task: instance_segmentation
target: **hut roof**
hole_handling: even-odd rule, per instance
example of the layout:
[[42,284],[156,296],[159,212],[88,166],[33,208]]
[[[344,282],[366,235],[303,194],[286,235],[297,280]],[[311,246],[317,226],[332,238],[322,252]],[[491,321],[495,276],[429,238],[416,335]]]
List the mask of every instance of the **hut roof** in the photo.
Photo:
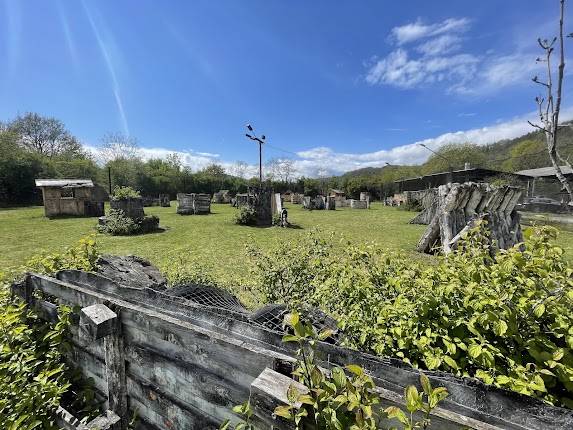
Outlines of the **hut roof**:
[[[552,166],[547,167],[533,169],[530,169],[518,171],[517,174],[534,177],[551,177],[556,175],[556,169]],[[569,175],[573,174],[573,170],[567,166],[560,166],[561,170],[564,175]]]
[[36,179],[35,183],[37,187],[50,187],[71,188],[90,187],[94,187],[92,180],[86,179]]

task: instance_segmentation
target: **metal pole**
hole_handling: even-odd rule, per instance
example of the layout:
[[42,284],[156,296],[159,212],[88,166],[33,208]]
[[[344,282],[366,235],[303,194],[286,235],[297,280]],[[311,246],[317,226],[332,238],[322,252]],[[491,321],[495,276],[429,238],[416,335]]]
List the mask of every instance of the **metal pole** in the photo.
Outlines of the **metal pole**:
[[111,173],[111,168],[112,167],[108,166],[108,176],[109,192],[110,196],[112,194],[112,190]]
[[262,186],[263,179],[262,178],[262,142],[259,141],[259,169],[260,185]]

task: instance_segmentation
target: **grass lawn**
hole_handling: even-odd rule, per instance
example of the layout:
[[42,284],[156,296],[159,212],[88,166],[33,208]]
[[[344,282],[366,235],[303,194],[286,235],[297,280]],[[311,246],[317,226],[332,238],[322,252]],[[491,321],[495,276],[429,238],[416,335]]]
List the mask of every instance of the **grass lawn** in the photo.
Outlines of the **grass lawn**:
[[[370,210],[358,210],[344,209],[333,211],[304,211],[300,205],[288,205],[290,222],[300,227],[292,229],[244,227],[233,224],[232,220],[235,209],[228,205],[212,204],[212,214],[201,216],[183,216],[176,214],[176,202],[169,208],[153,207],[145,208],[146,213],[159,216],[164,232],[137,236],[115,237],[97,234],[101,252],[115,254],[135,254],[146,258],[161,268],[171,260],[181,258],[186,262],[198,264],[218,280],[230,282],[248,282],[248,269],[245,264],[245,244],[254,243],[263,248],[279,241],[290,240],[304,234],[314,227],[319,227],[324,231],[336,231],[352,242],[375,242],[390,249],[404,251],[413,258],[432,259],[416,252],[414,248],[425,226],[407,224],[414,213],[383,206],[375,203]],[[24,264],[29,257],[42,252],[58,251],[77,242],[82,236],[95,231],[96,218],[70,218],[46,219],[43,214],[43,206],[0,210],[0,269],[6,269]],[[563,231],[557,243],[566,249],[569,256],[573,261],[573,233]]]

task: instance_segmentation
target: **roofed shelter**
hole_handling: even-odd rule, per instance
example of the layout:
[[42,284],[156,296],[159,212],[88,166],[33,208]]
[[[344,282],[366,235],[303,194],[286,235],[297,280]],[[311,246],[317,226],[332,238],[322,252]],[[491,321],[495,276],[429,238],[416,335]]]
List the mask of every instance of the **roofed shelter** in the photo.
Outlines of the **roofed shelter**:
[[[540,168],[523,170],[516,173],[518,174],[528,176],[530,180],[527,192],[527,197],[539,197],[550,198],[559,201],[563,201],[567,202],[569,199],[567,193],[562,190],[562,185],[556,176],[556,169],[552,166]],[[567,166],[560,166],[561,171],[568,181],[573,181],[573,170]]]
[[41,188],[42,192],[46,217],[67,216],[79,216],[98,217],[104,215],[104,201],[108,199],[107,193],[103,188],[93,184],[92,180],[86,179],[37,179],[35,182],[37,187]]
[[509,173],[490,169],[478,168],[466,168],[466,169],[435,173],[413,178],[410,178],[393,181],[399,186],[399,192],[412,191],[418,191],[426,189],[434,188],[451,183],[482,182],[487,182],[488,179],[501,175],[506,176],[510,176],[519,181],[525,184],[531,179],[530,176],[518,173]]

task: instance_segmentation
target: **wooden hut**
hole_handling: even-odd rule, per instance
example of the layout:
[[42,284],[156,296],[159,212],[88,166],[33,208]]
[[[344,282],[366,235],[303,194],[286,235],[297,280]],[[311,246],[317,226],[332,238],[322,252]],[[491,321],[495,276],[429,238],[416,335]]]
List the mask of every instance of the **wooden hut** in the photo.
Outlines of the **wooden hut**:
[[347,202],[346,196],[344,191],[336,189],[331,189],[329,193],[330,197],[334,198],[335,202],[335,207],[338,208],[345,207],[349,205],[349,202]]
[[36,179],[35,184],[42,190],[45,212],[45,217],[68,216],[79,216],[98,217],[104,215],[104,201],[108,199],[108,194],[103,188],[93,184],[92,180],[86,179]]

